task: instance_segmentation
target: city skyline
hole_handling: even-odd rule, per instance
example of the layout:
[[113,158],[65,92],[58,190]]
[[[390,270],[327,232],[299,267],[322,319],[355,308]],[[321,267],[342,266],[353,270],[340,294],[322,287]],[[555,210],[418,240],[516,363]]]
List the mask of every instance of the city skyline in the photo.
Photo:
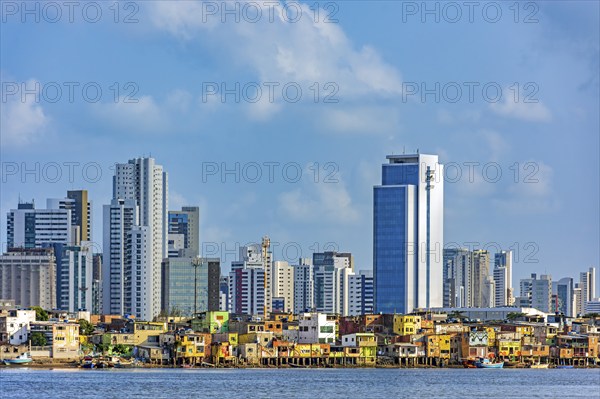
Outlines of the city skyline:
[[[500,21],[485,20],[479,7],[471,22],[464,6],[461,20],[454,24],[443,15],[409,13],[404,2],[340,2],[334,10],[322,2],[318,22],[312,3],[298,2],[303,17],[298,22],[277,18],[270,23],[266,8],[260,21],[250,22],[243,16],[202,15],[202,6],[193,2],[138,2],[139,10],[121,9],[116,23],[114,10],[103,4],[101,21],[90,23],[78,13],[71,25],[67,8],[62,9],[62,19],[55,23],[34,15],[8,14],[2,26],[2,87],[0,212],[4,215],[22,199],[63,197],[65,189],[88,189],[97,221],[112,197],[112,166],[120,160],[151,154],[170,171],[170,207],[200,206],[202,242],[235,244],[259,240],[266,233],[279,243],[299,242],[307,255],[311,246],[335,242],[340,251],[353,251],[358,270],[372,267],[372,241],[364,237],[372,228],[372,186],[379,183],[381,158],[391,153],[435,153],[446,167],[446,242],[498,243],[503,250],[515,246],[514,280],[536,272],[558,275],[572,268],[599,265],[599,156],[598,3],[539,2],[534,17],[531,10],[503,4]],[[303,98],[293,103],[294,84],[300,85]],[[0,222],[0,242],[6,242],[4,216]],[[268,82],[275,82],[273,103],[269,98]],[[259,101],[253,102],[256,86],[263,91]],[[98,222],[92,237],[101,242]],[[492,102],[498,89],[503,93],[499,102]],[[111,48],[110,58],[96,48]],[[102,96],[95,102],[95,88],[101,88]],[[238,168],[239,172],[223,176],[221,172]],[[297,166],[302,170],[302,178],[296,182]],[[63,95],[54,102],[58,85]]]
[[[216,257],[221,259],[221,270],[226,274],[230,268],[231,263],[239,260],[237,254],[240,248],[246,245],[258,244],[258,240],[251,240],[247,242],[235,239],[228,242],[204,242],[199,240],[198,250],[200,251],[199,256],[204,257]],[[272,252],[273,261],[286,261],[291,264],[298,264],[298,257],[285,258],[287,253],[300,250],[303,258],[307,256],[311,257],[314,252],[324,251],[330,249],[343,251],[345,248],[339,248],[334,240],[325,241],[330,248],[324,247],[320,248],[318,243],[310,243],[305,247],[301,247],[297,241],[291,241],[282,243],[275,239],[273,239],[274,246],[280,248]],[[46,207],[42,208],[38,206],[34,207],[38,211],[46,211],[63,219],[67,217],[65,212],[58,209],[71,209],[72,205],[65,205],[65,203],[74,203],[75,200],[68,198],[69,195],[81,195],[84,190],[72,190],[67,190],[67,197],[61,198],[46,198]],[[519,249],[514,250],[512,247],[502,247],[496,242],[490,242],[482,245],[477,241],[470,241],[463,243],[468,245],[463,246],[453,241],[444,243],[443,250],[450,248],[459,248],[472,251],[484,249],[490,251],[491,254],[499,254],[504,251],[511,250],[513,258]],[[199,207],[194,204],[183,204],[177,209],[169,209],[165,208],[166,213],[175,217],[183,215],[190,212],[199,212],[198,220],[194,220],[194,224],[202,225],[202,215],[199,211]],[[548,273],[537,268],[534,268],[526,273],[515,273],[513,268],[512,284],[515,286],[522,279],[528,278],[532,273],[539,274],[551,274],[556,278],[571,277],[575,278],[578,276],[570,276],[566,273],[560,274]],[[89,230],[88,222],[94,227],[95,233],[90,230],[87,234],[97,237],[103,237],[103,228],[101,223],[91,223],[91,220],[102,220],[102,216],[95,215],[92,210],[87,216],[86,227],[86,231]],[[101,252],[100,250],[103,246],[102,241],[92,240],[89,245],[91,250]],[[92,204],[98,204],[87,192],[85,195],[85,201],[89,201],[87,208],[88,210],[92,209]],[[432,249],[432,257],[441,262],[442,257],[437,250]],[[364,265],[357,265],[357,271],[369,271],[374,269]],[[168,228],[174,228],[169,221],[170,216],[167,216],[165,234],[169,237]],[[492,264],[485,275],[493,277],[494,268]],[[136,162],[141,159],[151,159],[152,164],[157,161],[152,158],[134,158],[128,162]],[[66,243],[70,240],[70,235],[75,233],[67,232],[68,237],[57,240]],[[437,161],[433,162],[438,170],[443,170],[442,163]],[[72,211],[73,224],[80,223],[76,216]],[[589,267],[598,267],[595,265],[583,266],[579,269],[583,270]],[[199,232],[194,234],[201,237],[204,235],[198,226]],[[185,257],[195,253],[195,249],[190,252],[185,252]],[[31,202],[22,200],[21,204],[27,205]],[[355,257],[356,253],[352,248],[348,248]],[[399,155],[396,157],[409,157],[412,155]],[[164,242],[168,243],[170,239],[166,238]],[[535,261],[537,260],[534,256],[531,260]],[[165,245],[168,249],[171,244]],[[19,206],[11,208],[16,210]],[[514,262],[511,262],[514,269]],[[512,297],[516,297],[515,292]],[[418,153],[413,156],[419,156]],[[102,206],[107,204],[99,204]],[[596,287],[596,291],[600,290]],[[50,208],[57,208],[53,210]]]
[[[221,283],[221,258],[199,258],[199,208],[183,205],[179,211],[168,211],[168,173],[152,158],[135,158],[115,166],[112,203],[104,205],[102,277],[98,281],[92,251],[100,249],[88,240],[94,217],[90,210],[91,201],[86,190],[67,191],[67,198],[47,198],[46,209],[35,208],[34,203],[21,203],[7,215],[7,232],[12,250],[5,252],[0,291],[10,295],[24,295],[14,284],[14,263],[19,261],[19,248],[53,248],[47,259],[49,273],[55,275],[48,289],[56,294],[54,302],[59,309],[102,309],[102,313],[131,315],[147,320],[170,311],[227,310],[237,313],[264,315],[283,310],[299,310],[293,303],[299,301],[303,311],[310,310],[333,314],[350,315],[359,312],[411,313],[416,309],[517,307],[537,309],[547,313],[562,309],[568,315],[585,313],[589,303],[597,303],[595,267],[580,273],[580,280],[565,291],[565,277],[554,285],[551,275],[532,273],[530,278],[520,278],[518,298],[514,294],[512,276],[513,250],[494,253],[494,268],[491,270],[491,252],[485,249],[446,248],[442,243],[444,204],[443,165],[439,164],[437,155],[417,154],[387,155],[389,163],[382,165],[382,185],[373,187],[374,242],[373,267],[372,271],[356,271],[353,253],[330,251],[312,253],[312,261],[299,258],[290,262],[274,259],[270,237],[264,236],[261,242],[240,247],[238,259],[231,261],[231,270],[226,278],[224,292]],[[34,286],[42,288],[42,283],[29,275]],[[23,259],[28,268],[30,261],[26,255]],[[307,281],[305,271],[309,271],[311,279]]]

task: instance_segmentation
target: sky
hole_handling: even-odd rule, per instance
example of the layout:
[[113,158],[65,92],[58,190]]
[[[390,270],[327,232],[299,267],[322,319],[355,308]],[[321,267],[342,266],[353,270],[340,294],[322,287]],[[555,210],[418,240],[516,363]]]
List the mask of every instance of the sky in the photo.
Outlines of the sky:
[[398,2],[394,1],[250,2],[139,1],[135,2],[0,2],[1,149],[0,241],[6,242],[6,213],[22,200],[35,199],[37,207],[45,207],[46,198],[63,197],[69,189],[88,189],[93,202],[94,239],[101,247],[102,207],[112,198],[112,164],[150,155],[169,173],[169,209],[190,205],[200,206],[200,238],[206,256],[222,256],[224,272],[237,255],[236,246],[270,237],[275,259],[292,261],[315,251],[334,250],[354,253],[356,269],[372,269],[372,187],[380,183],[385,155],[416,152],[436,154],[445,166],[445,245],[515,250],[513,286],[531,273],[551,274],[555,280],[599,265],[600,220],[599,199],[600,66],[599,3],[594,1],[482,2]]

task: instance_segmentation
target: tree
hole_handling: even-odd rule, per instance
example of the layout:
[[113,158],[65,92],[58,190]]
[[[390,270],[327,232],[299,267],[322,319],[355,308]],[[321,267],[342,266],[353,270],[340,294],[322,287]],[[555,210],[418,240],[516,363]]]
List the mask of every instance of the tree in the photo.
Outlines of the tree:
[[122,344],[118,344],[113,346],[112,351],[114,353],[116,353],[124,355],[129,353],[130,349],[128,346]]
[[47,344],[47,340],[44,334],[40,332],[33,332],[30,336],[31,345],[34,346],[46,346]]
[[95,346],[97,352],[103,353],[107,352],[109,348],[109,344],[101,343],[102,344],[97,344],[96,347]]
[[507,314],[507,319],[511,321],[513,321],[524,316],[527,316],[523,313],[519,312],[511,312]]
[[38,306],[35,306],[30,309],[37,311],[36,312],[36,321],[48,321],[49,317],[48,312]]
[[84,319],[80,319],[78,322],[80,326],[80,334],[83,335],[88,336],[94,333],[95,328],[93,324]]

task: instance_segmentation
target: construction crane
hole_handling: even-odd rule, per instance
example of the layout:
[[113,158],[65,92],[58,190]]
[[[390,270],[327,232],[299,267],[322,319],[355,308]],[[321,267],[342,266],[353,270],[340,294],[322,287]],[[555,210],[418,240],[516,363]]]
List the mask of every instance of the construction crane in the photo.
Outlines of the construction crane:
[[264,305],[263,316],[266,321],[267,317],[268,311],[268,306],[267,301],[268,297],[267,293],[268,287],[268,283],[267,279],[270,274],[269,271],[268,258],[267,256],[269,251],[270,245],[270,238],[265,235],[262,239],[262,257],[264,272]]

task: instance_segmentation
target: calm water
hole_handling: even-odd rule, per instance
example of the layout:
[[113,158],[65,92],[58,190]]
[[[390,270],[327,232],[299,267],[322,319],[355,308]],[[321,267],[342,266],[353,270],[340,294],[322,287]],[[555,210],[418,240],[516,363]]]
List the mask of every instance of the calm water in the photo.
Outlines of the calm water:
[[142,398],[262,398],[393,398],[397,397],[424,398],[457,398],[461,397],[478,398],[600,398],[600,370],[534,370],[422,369],[418,370],[394,369],[235,369],[213,370],[151,369],[69,370],[1,369],[0,374],[0,398],[7,398]]

